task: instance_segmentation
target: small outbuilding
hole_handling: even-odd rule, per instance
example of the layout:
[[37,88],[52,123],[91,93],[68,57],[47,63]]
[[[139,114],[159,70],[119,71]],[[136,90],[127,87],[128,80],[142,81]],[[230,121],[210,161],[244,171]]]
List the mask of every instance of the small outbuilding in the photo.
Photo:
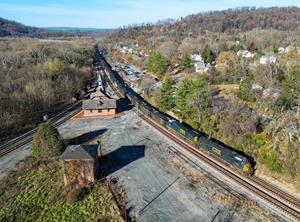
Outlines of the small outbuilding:
[[99,157],[100,153],[98,145],[69,145],[60,157],[62,165],[64,176],[64,181],[65,185],[70,183],[74,183],[80,186],[90,186],[94,181],[96,175],[98,175],[99,165]]
[[90,117],[109,116],[114,116],[116,113],[117,106],[116,101],[115,99],[107,99],[103,100],[87,100],[83,101],[82,108],[84,113],[82,114],[86,117]]

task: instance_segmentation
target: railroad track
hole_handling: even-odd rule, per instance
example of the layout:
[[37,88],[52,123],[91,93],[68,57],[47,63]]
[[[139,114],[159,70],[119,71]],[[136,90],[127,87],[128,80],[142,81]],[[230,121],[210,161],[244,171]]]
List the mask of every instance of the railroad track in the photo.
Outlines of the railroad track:
[[[292,208],[296,210],[300,215],[300,200],[291,195],[272,184],[268,183],[262,179],[256,176],[251,176],[253,177],[247,178],[252,181],[252,183],[258,184],[261,187],[267,190],[271,191],[271,194],[275,195],[284,201],[286,201],[289,205]],[[300,221],[300,218],[299,219]]]
[[[182,139],[162,127],[140,112],[139,114],[140,117],[153,127],[158,130],[180,146],[204,162],[221,172],[227,177],[233,180],[246,189],[251,192],[254,193],[263,199],[270,203],[278,209],[282,210],[286,216],[290,216],[294,219],[300,221],[300,204],[296,198],[292,198],[289,194],[287,197],[286,193],[279,189],[274,191],[272,185],[271,188],[269,184],[262,180],[258,183],[257,180],[250,177],[246,178],[238,173],[234,172],[230,169],[229,169],[213,157],[205,154],[198,150],[193,146]],[[277,197],[280,197],[280,201]]]
[[[35,128],[31,130],[22,135],[11,140],[5,143],[0,146],[0,158],[25,145],[29,143],[33,140],[33,136],[37,130],[37,128]],[[53,117],[48,120],[49,123],[53,124],[53,126],[57,127],[61,125],[70,119],[70,118],[81,110],[81,101],[77,102]]]
[[[296,198],[290,195],[278,188],[255,176],[251,177],[246,177],[230,169],[225,165],[215,158],[195,148],[194,146],[187,142],[181,137],[170,132],[136,109],[135,108],[135,112],[150,125],[162,133],[173,141],[180,146],[207,164],[220,172],[228,178],[236,182],[240,186],[253,193],[270,204],[274,207],[279,210],[286,216],[295,221],[300,221],[300,201]],[[112,81],[107,77],[110,86],[120,98],[122,96],[116,88],[111,82]]]

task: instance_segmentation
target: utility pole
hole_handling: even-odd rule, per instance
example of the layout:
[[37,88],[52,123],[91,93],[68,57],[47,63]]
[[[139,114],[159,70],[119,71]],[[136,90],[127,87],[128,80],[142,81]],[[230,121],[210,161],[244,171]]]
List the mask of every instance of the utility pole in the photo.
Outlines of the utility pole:
[[89,117],[88,121],[89,125],[89,139],[93,139],[91,137],[91,119]]
[[[98,147],[98,151],[97,149],[98,153],[98,158],[99,156],[102,157],[102,147],[101,142],[101,138],[100,136],[98,141],[97,139]],[[99,152],[100,152],[100,153],[99,154]]]

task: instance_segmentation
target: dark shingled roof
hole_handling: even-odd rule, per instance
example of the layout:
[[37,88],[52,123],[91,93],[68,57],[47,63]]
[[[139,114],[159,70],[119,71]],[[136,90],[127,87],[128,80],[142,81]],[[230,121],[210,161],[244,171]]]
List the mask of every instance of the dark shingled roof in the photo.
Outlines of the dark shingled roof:
[[97,89],[97,91],[92,93],[91,92],[90,98],[92,99],[96,97],[106,97],[106,95],[104,93]]
[[69,145],[60,157],[61,160],[93,160],[97,155],[97,149],[98,145]]
[[82,106],[83,109],[88,109],[86,110],[95,109],[116,109],[117,105],[116,104],[116,100],[114,99],[108,99],[104,100],[84,100]]

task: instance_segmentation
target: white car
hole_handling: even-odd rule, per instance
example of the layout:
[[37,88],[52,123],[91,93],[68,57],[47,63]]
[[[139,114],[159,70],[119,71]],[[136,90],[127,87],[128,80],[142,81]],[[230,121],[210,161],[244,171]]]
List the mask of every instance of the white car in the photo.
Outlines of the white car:
[[48,114],[44,114],[43,117],[43,122],[47,122],[49,118],[49,115]]

